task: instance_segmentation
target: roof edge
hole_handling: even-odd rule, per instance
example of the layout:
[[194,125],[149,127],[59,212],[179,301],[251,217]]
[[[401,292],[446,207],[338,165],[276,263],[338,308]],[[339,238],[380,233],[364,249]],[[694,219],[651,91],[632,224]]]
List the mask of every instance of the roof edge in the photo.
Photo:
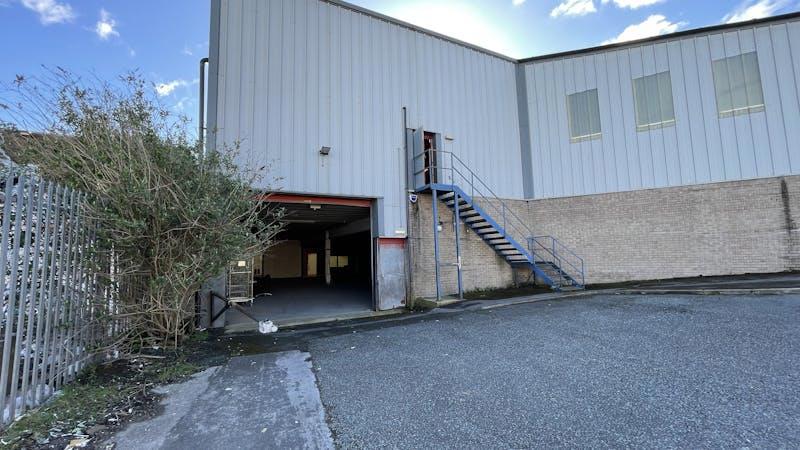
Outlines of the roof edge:
[[800,11],[780,15],[746,21],[727,24],[721,24],[685,30],[672,33],[635,40],[611,44],[597,46],[537,56],[517,60],[517,63],[522,64],[543,60],[547,60],[616,49],[638,46],[644,44],[662,41],[688,36],[740,28],[745,28],[757,25],[800,18]]
[[645,38],[637,40],[578,49],[518,59],[431,30],[342,0],[319,0],[319,1],[343,8],[381,20],[395,25],[458,45],[511,63],[522,64],[544,60],[553,59],[635,46],[693,35],[753,26],[761,24],[776,22],[800,18],[800,11],[793,12],[764,18],[727,24],[720,24],[680,31],[673,33]]
[[456,44],[512,63],[519,63],[519,60],[511,57],[485,48],[480,46],[468,43],[464,41],[412,24],[396,18],[389,16],[340,0],[320,0],[320,1],[337,6],[375,18],[418,32]]

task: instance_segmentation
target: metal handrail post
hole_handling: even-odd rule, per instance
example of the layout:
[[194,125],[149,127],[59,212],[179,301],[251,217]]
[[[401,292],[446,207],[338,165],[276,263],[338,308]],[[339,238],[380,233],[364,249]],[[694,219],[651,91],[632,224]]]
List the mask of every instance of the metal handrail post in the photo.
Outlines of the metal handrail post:
[[475,197],[474,192],[475,188],[474,187],[474,172],[470,171],[470,180],[471,196],[473,200],[474,201],[475,201]]
[[581,285],[584,286],[585,286],[585,270],[583,261],[581,259]]

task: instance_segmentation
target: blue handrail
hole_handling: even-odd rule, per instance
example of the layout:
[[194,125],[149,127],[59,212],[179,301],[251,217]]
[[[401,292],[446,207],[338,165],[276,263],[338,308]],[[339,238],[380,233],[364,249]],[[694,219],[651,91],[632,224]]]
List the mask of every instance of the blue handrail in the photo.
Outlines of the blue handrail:
[[[469,187],[464,189],[474,202],[481,204],[482,209],[502,220],[498,220],[507,235],[518,242],[528,242],[528,248],[533,264],[548,262],[557,266],[562,285],[567,277],[582,286],[585,284],[585,276],[584,261],[576,253],[552,236],[536,236],[530,228],[471,168],[452,152],[441,150],[428,150],[429,165],[414,173],[415,177],[429,170],[431,174],[430,182],[439,184]],[[424,157],[425,152],[414,156],[414,160]],[[439,180],[433,173],[439,173],[445,180]]]

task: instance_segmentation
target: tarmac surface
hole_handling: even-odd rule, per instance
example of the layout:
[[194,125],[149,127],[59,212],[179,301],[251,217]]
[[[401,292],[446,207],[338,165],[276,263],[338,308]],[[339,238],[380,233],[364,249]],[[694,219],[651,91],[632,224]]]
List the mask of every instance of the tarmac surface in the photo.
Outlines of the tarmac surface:
[[799,447],[800,443],[800,296],[602,296],[527,304],[455,315],[398,326],[313,340],[309,344],[322,397],[337,444],[344,448],[509,448],[548,447]]
[[118,448],[470,448],[593,447],[800,447],[800,294],[765,295],[636,295],[603,293],[566,298],[539,296],[537,301],[489,309],[482,303],[368,323],[339,324],[279,333],[228,337],[256,354],[232,358],[228,364],[202,372],[186,383],[167,387],[164,415],[132,426],[117,436]]

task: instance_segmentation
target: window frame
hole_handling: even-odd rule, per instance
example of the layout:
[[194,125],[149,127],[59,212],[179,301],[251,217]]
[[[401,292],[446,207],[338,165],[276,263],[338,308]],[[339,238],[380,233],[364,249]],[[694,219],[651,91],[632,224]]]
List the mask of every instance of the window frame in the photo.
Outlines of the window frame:
[[[565,96],[565,100],[568,119],[568,131],[570,143],[576,143],[599,139],[602,137],[602,125],[601,114],[599,106],[599,93],[598,88],[594,88],[586,89],[582,91],[574,92]],[[597,121],[599,130],[600,131],[578,136],[572,136],[573,128],[573,115],[570,101],[570,97],[581,94],[586,94],[594,90],[597,101],[596,103],[597,107]]]
[[[671,75],[670,70],[666,70],[648,75],[644,75],[632,79],[631,83],[633,94],[634,112],[636,128],[637,132],[642,132],[660,129],[667,127],[674,126],[676,125],[675,108],[674,91],[672,88]],[[665,120],[643,124],[639,124],[639,105],[637,91],[637,80],[642,80],[646,78],[657,77],[666,73],[669,81],[669,94],[672,101],[672,118]]]
[[[763,81],[760,70],[760,63],[757,50],[754,50],[734,55],[711,60],[712,79],[714,84],[716,105],[719,118],[725,118],[761,112],[765,110],[765,102],[763,86]],[[729,64],[730,60],[738,58],[742,60],[742,66],[744,69],[744,57],[751,54],[755,56],[755,61],[758,77],[758,87],[760,91],[761,103],[751,105],[746,85],[745,83],[745,92],[748,105],[737,107],[733,104],[733,93],[731,89],[730,65]],[[717,64],[722,61],[726,61],[725,74],[727,78],[727,85],[728,93],[731,97],[731,109],[721,110],[720,98],[718,87],[718,79],[716,71]],[[746,76],[743,70],[743,75],[746,80]]]

